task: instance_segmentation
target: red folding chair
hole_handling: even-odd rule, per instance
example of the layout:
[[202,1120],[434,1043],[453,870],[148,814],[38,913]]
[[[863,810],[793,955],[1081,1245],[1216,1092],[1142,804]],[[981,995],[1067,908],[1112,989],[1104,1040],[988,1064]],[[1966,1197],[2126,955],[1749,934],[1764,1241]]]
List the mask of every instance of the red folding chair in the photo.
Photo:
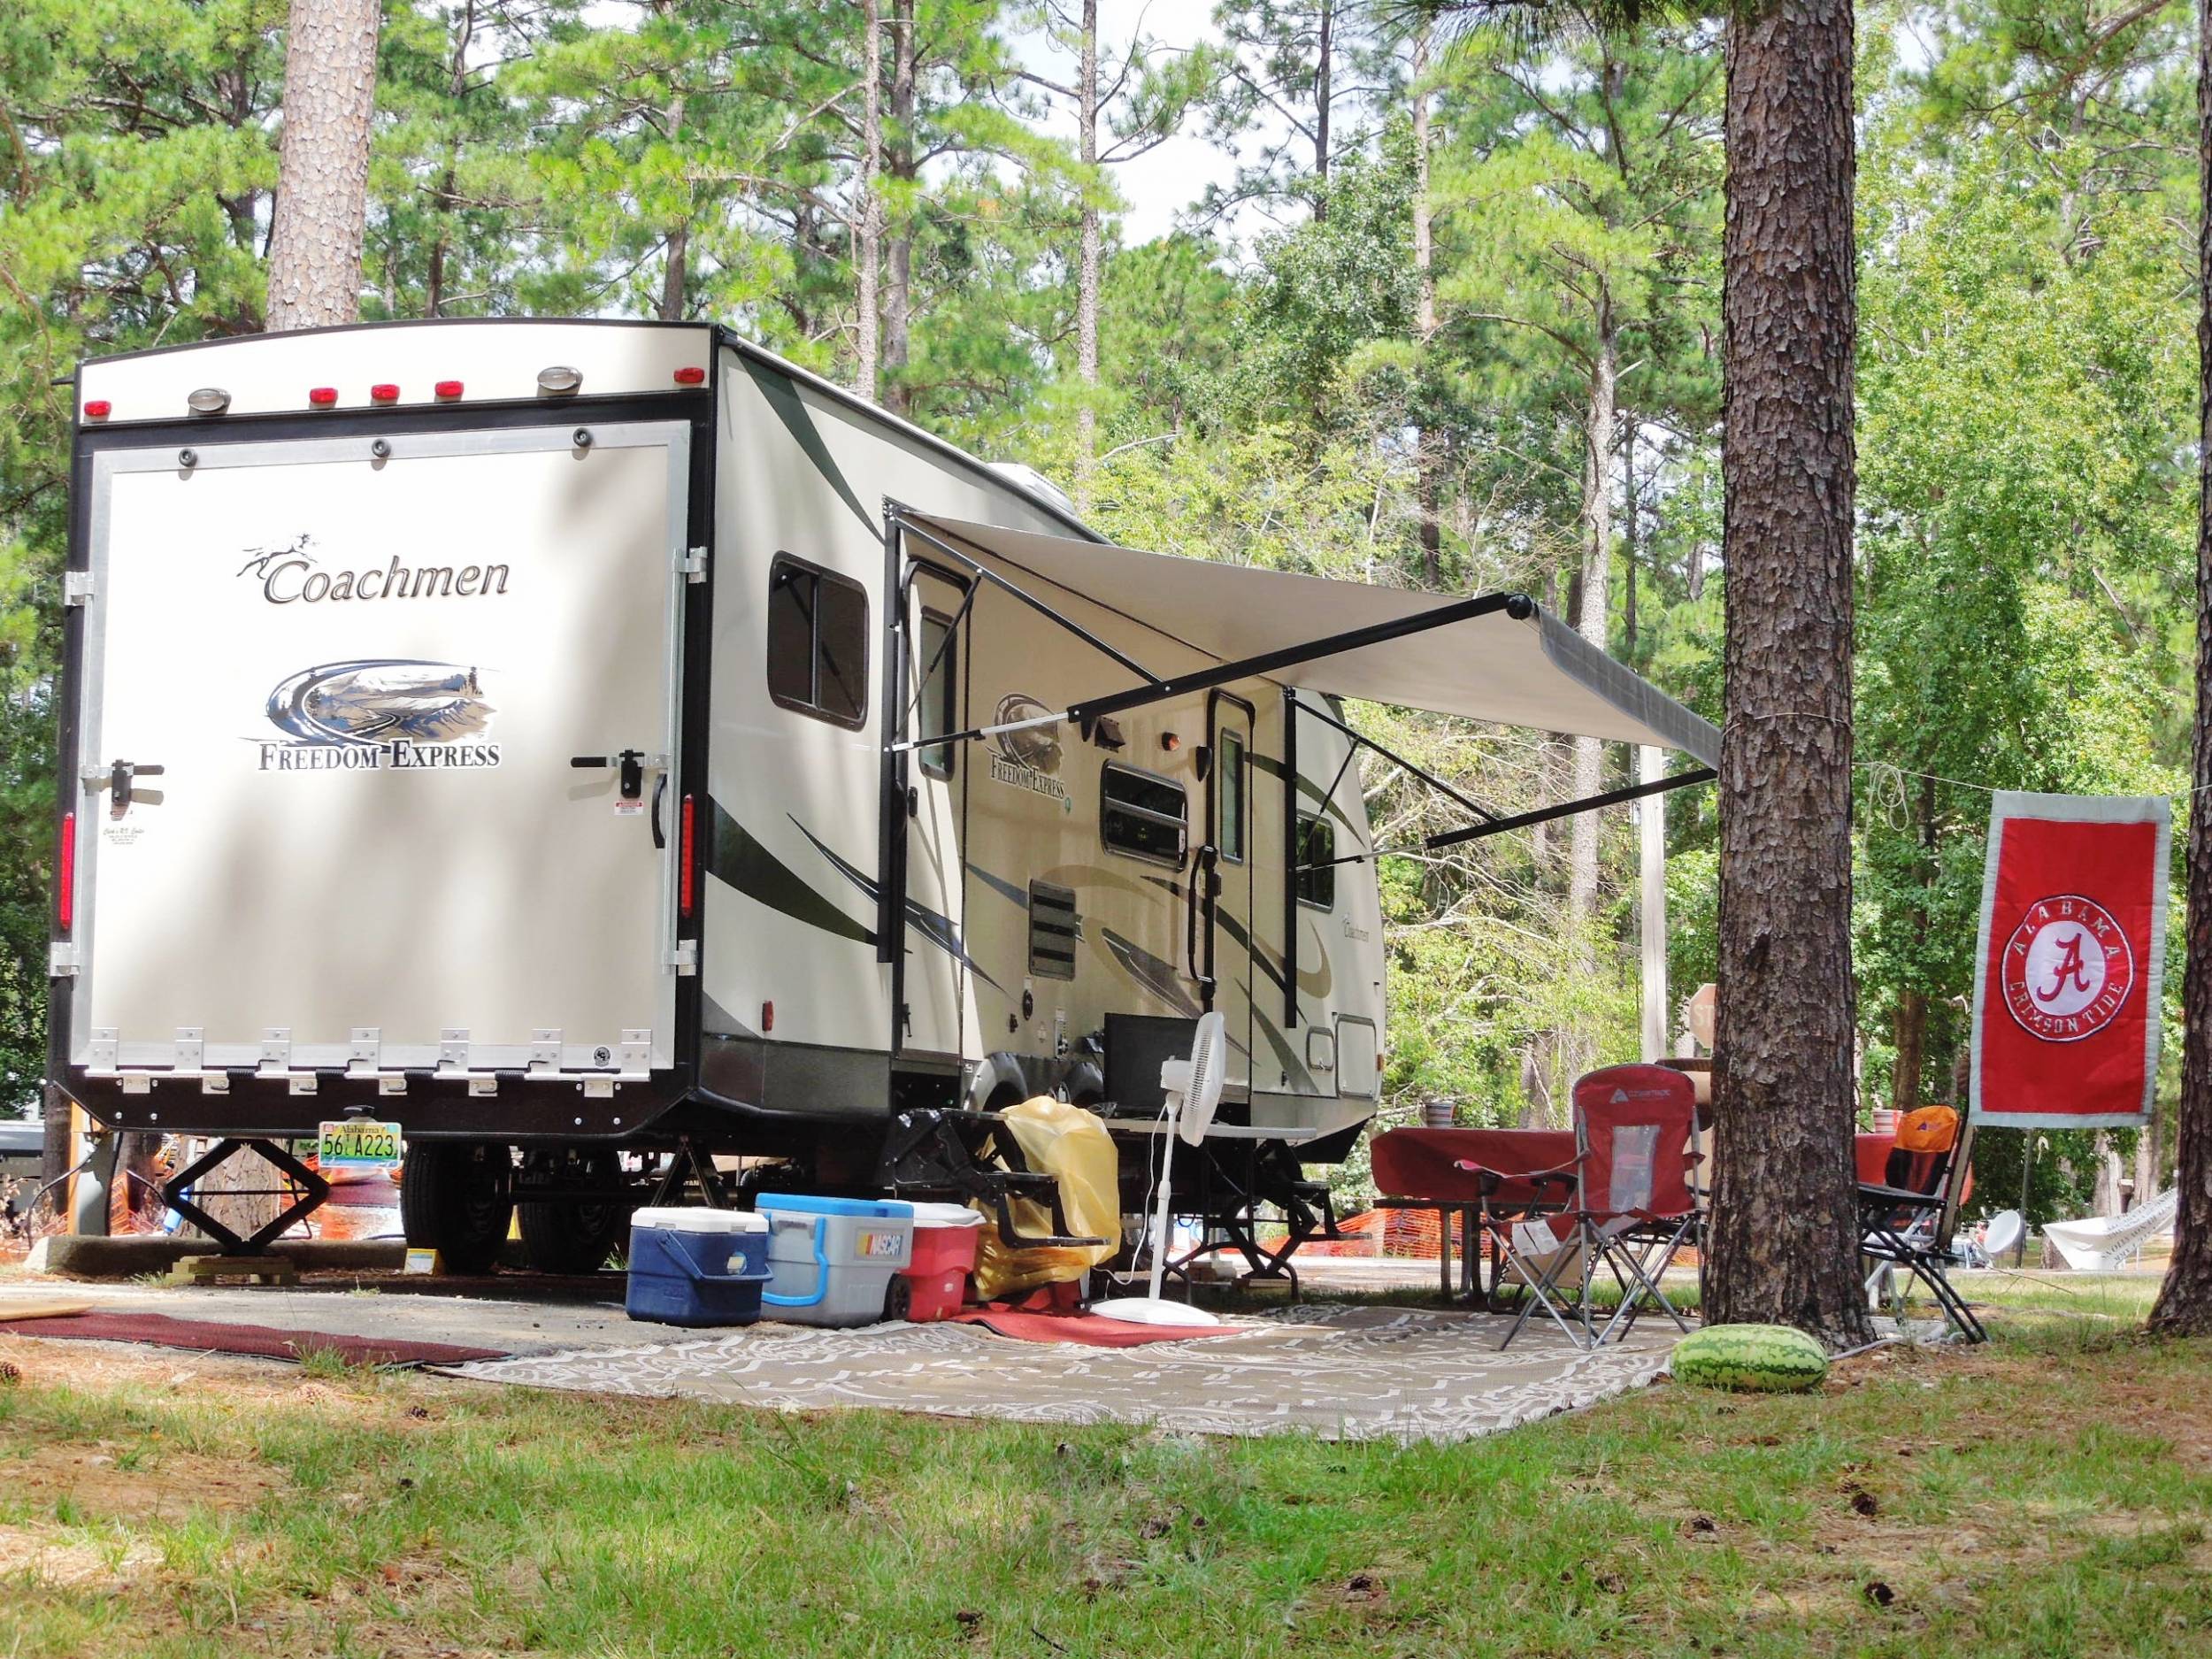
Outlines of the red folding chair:
[[[1684,1074],[1659,1066],[1637,1064],[1605,1068],[1578,1079],[1572,1093],[1577,1152],[1571,1164],[1572,1201],[1556,1215],[1488,1229],[1502,1265],[1526,1291],[1522,1308],[1499,1347],[1508,1347],[1540,1307],[1577,1345],[1596,1347],[1617,1333],[1624,1337],[1643,1312],[1656,1308],[1686,1333],[1690,1326],[1664,1294],[1660,1279],[1698,1226],[1699,1212],[1690,1178],[1694,1161],[1694,1087]],[[1621,1291],[1621,1301],[1600,1328],[1591,1304],[1590,1289],[1601,1263]],[[1571,1302],[1565,1289],[1569,1273],[1576,1274]]]

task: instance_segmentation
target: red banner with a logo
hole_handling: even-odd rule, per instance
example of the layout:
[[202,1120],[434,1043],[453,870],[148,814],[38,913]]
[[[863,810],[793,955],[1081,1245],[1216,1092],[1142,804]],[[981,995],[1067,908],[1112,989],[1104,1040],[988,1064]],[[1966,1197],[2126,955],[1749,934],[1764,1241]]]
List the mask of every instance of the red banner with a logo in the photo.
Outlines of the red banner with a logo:
[[2148,1111],[2157,1071],[2170,829],[2167,800],[1997,793],[1993,808],[1980,922],[1973,1022],[1971,1113],[1984,1125],[2064,1128],[2139,1125]]

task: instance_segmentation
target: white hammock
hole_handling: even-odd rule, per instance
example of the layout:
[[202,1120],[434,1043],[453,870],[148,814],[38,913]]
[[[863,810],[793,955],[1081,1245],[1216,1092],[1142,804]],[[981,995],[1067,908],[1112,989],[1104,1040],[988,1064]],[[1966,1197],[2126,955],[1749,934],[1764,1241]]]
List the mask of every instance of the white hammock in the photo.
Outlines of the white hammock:
[[2148,1240],[2172,1229],[2177,1211],[2178,1190],[2174,1188],[2117,1217],[2093,1217],[2068,1222],[2047,1223],[2042,1230],[2045,1237],[2056,1248],[2070,1267],[2079,1271],[2111,1271],[2119,1270]]

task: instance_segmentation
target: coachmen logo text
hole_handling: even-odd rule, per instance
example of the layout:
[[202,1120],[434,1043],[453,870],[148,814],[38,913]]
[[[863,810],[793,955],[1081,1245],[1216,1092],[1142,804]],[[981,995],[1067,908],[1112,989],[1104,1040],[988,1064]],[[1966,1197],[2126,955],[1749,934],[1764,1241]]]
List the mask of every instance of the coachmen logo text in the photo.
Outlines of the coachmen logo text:
[[292,546],[275,549],[253,549],[237,574],[257,580],[265,602],[277,605],[365,600],[497,596],[505,594],[511,572],[506,564],[408,565],[395,555],[385,566],[330,572],[318,568],[318,561],[305,550],[312,538],[303,534]]
[[271,691],[266,706],[267,718],[288,740],[258,743],[261,770],[446,770],[498,766],[501,746],[484,739],[495,711],[484,695],[477,668],[413,659],[366,659],[316,665],[288,677]]

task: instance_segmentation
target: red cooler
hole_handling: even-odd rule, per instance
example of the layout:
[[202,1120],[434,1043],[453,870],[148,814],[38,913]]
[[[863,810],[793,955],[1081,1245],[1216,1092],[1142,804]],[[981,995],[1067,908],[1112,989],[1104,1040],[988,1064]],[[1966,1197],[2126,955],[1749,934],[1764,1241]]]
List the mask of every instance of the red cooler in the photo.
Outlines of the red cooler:
[[958,1312],[964,1303],[967,1279],[975,1264],[983,1217],[979,1212],[957,1204],[914,1202],[911,1263],[893,1280],[887,1313],[916,1322],[941,1321]]

